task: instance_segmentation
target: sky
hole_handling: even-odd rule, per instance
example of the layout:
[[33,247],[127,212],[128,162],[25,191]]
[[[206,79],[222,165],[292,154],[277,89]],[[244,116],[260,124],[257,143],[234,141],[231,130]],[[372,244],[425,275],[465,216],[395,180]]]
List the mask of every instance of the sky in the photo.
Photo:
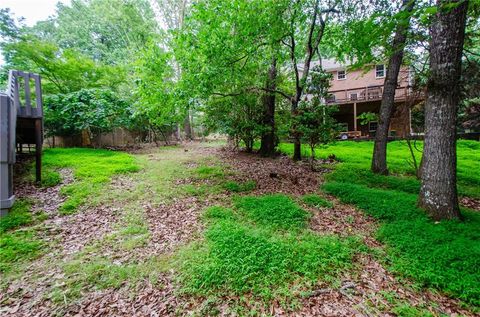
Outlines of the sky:
[[[55,13],[56,3],[61,2],[66,4],[70,4],[70,0],[0,0],[0,8],[10,8],[14,14],[16,18],[25,17],[24,23],[29,26],[32,26],[38,21],[44,20]],[[3,57],[0,53],[0,65],[4,64],[3,63]]]
[[58,2],[69,4],[71,0],[0,0],[0,8],[10,8],[17,18],[23,16],[25,19],[24,23],[30,26],[34,25],[37,21],[44,20],[55,13],[55,7]]

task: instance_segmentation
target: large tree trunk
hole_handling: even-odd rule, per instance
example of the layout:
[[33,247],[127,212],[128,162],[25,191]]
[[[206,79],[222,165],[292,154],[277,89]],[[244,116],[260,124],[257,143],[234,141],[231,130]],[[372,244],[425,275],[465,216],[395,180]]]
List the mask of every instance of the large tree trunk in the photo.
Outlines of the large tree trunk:
[[190,119],[190,108],[187,108],[185,117],[184,122],[185,139],[187,140],[191,140],[193,139],[192,135],[192,131]]
[[275,111],[275,93],[272,91],[276,90],[276,81],[277,73],[276,62],[276,58],[274,57],[271,64],[268,74],[266,85],[266,89],[267,91],[264,97],[263,124],[265,129],[261,137],[261,145],[259,153],[263,156],[273,156],[275,153],[275,117],[274,119]]
[[[295,161],[300,161],[302,157],[301,154],[301,140],[296,123],[294,123],[292,127],[293,132],[292,130],[291,136],[293,137],[294,151],[292,159]],[[299,103],[294,100],[292,102],[292,110],[291,108],[292,115],[292,119],[295,120],[295,118],[298,114],[298,104]]]
[[[459,1],[438,0],[437,5],[439,9],[435,17],[430,30],[431,35],[430,52],[430,75],[427,85],[427,98],[425,108],[425,141],[421,175],[422,179],[419,200],[419,205],[427,211],[431,217],[438,220],[460,218],[457,193],[456,166],[456,117],[460,96],[460,88],[459,83],[461,72],[461,61],[465,32],[466,17],[468,1]],[[452,9],[444,8],[444,4],[458,3],[460,4]]]
[[[375,173],[387,175],[388,171],[386,158],[387,156],[387,143],[389,126],[394,106],[395,93],[398,82],[398,77],[404,54],[404,47],[407,37],[407,32],[410,21],[410,13],[407,19],[403,21],[399,21],[396,30],[392,45],[393,51],[390,57],[387,70],[379,116],[379,124],[376,132],[371,170]],[[414,6],[414,0],[403,0],[403,5],[401,11],[411,13]]]

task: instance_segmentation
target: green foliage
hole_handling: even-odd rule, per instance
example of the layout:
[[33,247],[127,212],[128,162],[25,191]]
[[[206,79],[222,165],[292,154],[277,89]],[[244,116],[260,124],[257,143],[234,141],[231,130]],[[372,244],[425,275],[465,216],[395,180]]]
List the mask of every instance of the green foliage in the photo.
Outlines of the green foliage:
[[376,218],[380,219],[383,223],[378,234],[379,239],[388,245],[389,260],[391,268],[407,277],[413,278],[423,285],[440,289],[469,303],[476,305],[480,305],[480,277],[477,260],[480,256],[480,252],[478,227],[480,223],[480,214],[464,211],[465,222],[454,221],[434,222],[429,219],[424,212],[417,207],[417,195],[407,193],[393,189],[389,190],[373,189],[360,185],[350,183],[330,182],[324,185],[324,190],[339,197],[344,202],[354,204]]
[[302,196],[302,200],[306,205],[318,208],[324,207],[328,208],[332,208],[333,204],[329,201],[324,198],[319,196],[315,194],[310,194]]
[[29,35],[14,42],[4,44],[3,49],[9,68],[32,72],[36,72],[42,74],[42,86],[44,94],[70,93],[82,89],[105,87],[106,88],[112,88],[118,86],[119,82],[124,81],[126,75],[121,67],[102,65],[89,57],[84,55],[74,48],[62,49],[55,44],[47,40],[42,40]]
[[205,111],[206,116],[205,121],[206,126],[212,131],[217,131],[226,134],[239,146],[241,141],[245,146],[247,151],[251,153],[255,141],[259,139],[265,127],[261,124],[262,114],[262,107],[259,97],[254,95],[243,95],[241,96],[233,97],[226,99],[212,99]]
[[[387,143],[388,153],[387,161],[390,171],[395,175],[402,175],[402,177],[393,179],[380,176],[376,176],[367,171],[370,169],[373,149],[373,142],[339,142],[323,147],[319,157],[326,158],[333,153],[341,163],[338,168],[346,173],[338,176],[347,180],[350,178],[359,182],[367,183],[371,186],[386,187],[393,185],[398,186],[402,183],[405,188],[409,187],[409,192],[416,192],[416,186],[418,186],[418,181],[414,179],[415,169],[409,164],[410,154],[406,143],[402,141],[395,141]],[[459,194],[472,197],[480,198],[480,174],[470,172],[480,169],[480,163],[478,159],[480,152],[480,143],[476,141],[460,140],[457,143],[457,155],[458,159],[457,170]],[[278,146],[279,150],[289,155],[293,154],[293,144],[282,143]],[[417,163],[421,158],[421,152],[416,152]],[[310,155],[310,150],[305,148],[303,155]],[[421,150],[423,146],[423,143],[419,141],[416,143]],[[357,175],[362,177],[357,178]]]
[[111,131],[113,128],[121,126],[128,127],[131,115],[131,111],[128,107],[126,102],[118,98],[115,93],[109,90],[95,89],[80,89],[82,90],[67,94],[50,95],[45,97],[45,127],[50,135],[70,136],[79,134],[84,130],[88,132],[91,138],[98,133]]
[[182,113],[178,111],[181,104],[186,104],[188,100],[184,100],[176,87],[173,67],[168,63],[172,55],[167,53],[154,42],[147,44],[143,50],[136,54],[137,57],[134,63],[134,76],[135,88],[134,92],[136,116],[144,118],[153,127],[162,132],[172,130],[175,123],[179,122],[183,118]]
[[225,189],[226,189],[231,192],[246,192],[254,190],[256,187],[256,182],[251,180],[246,182],[240,183],[233,181],[229,181],[224,184]]
[[36,26],[33,31],[37,34],[43,34],[65,47],[73,47],[77,48],[90,57],[108,65],[115,64],[126,64],[135,52],[151,39],[157,36],[157,25],[154,14],[147,0],[98,0],[84,1],[74,0],[71,5],[60,4],[57,8],[56,18]]
[[75,179],[73,183],[62,188],[61,193],[68,198],[60,208],[60,212],[66,214],[75,212],[80,205],[84,204],[87,200],[91,201],[95,199],[97,195],[110,180],[114,175],[138,171],[138,167],[133,157],[127,153],[105,150],[81,148],[53,148],[44,150],[43,161],[44,167],[48,169],[69,168],[73,170]]
[[359,120],[361,125],[366,125],[373,121],[378,121],[378,114],[371,112],[365,112],[356,117]]
[[286,196],[282,195],[266,195],[268,196],[256,197],[246,197],[238,198],[235,203],[236,208],[241,210],[249,216],[247,217],[256,223],[263,226],[270,226],[276,228],[285,229],[304,228],[306,221],[310,216],[310,214],[298,206],[293,200]]
[[42,168],[41,185],[43,187],[52,187],[58,185],[62,180],[60,173],[56,171],[50,170],[44,168],[43,170]]
[[18,263],[34,258],[40,254],[42,247],[42,243],[36,239],[32,231],[24,230],[5,233],[0,233],[0,272],[8,272],[18,265]]
[[29,224],[33,221],[31,211],[30,212],[31,205],[31,201],[25,200],[17,199],[14,204],[12,208],[9,212],[7,216],[0,218],[0,234],[12,229],[25,225]]
[[300,104],[298,114],[294,118],[295,129],[300,133],[301,140],[310,146],[311,155],[312,161],[315,157],[315,148],[319,145],[324,146],[334,141],[338,133],[339,127],[332,115],[338,110],[336,107],[323,105],[319,104],[318,99],[315,99],[311,102],[304,102]]
[[[351,266],[352,256],[358,245],[354,240],[341,240],[334,236],[318,236],[306,230],[296,230],[305,226],[306,214],[287,197],[278,195],[261,197],[246,197],[237,201],[235,209],[216,207],[208,208],[204,216],[209,225],[205,234],[205,242],[193,244],[179,255],[180,278],[185,292],[201,295],[215,294],[215,296],[252,294],[255,298],[267,302],[275,298],[281,301],[289,301],[298,295],[298,290],[309,289],[319,282],[332,283],[341,271]],[[280,231],[275,230],[278,223],[291,224]],[[266,210],[268,207],[277,212],[273,219],[277,224],[271,224],[273,213]],[[255,207],[255,203],[260,204],[262,208]],[[280,207],[281,203],[287,207]]]

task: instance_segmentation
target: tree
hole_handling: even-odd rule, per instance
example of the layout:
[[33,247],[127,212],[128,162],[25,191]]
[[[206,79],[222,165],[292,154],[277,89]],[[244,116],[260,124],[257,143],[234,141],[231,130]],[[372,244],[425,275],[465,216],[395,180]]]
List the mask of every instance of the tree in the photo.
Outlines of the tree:
[[419,205],[426,210],[431,217],[438,220],[445,219],[457,219],[461,217],[458,204],[456,170],[456,122],[457,110],[460,99],[460,90],[461,62],[465,33],[468,1],[444,0],[437,0],[437,10],[430,29],[431,36],[430,53],[430,74],[427,86],[427,96],[425,108],[425,119],[426,125],[424,151],[422,161],[421,186],[419,200]]
[[409,26],[411,13],[415,4],[415,0],[403,0],[403,5],[398,15],[397,25],[392,45],[392,52],[388,64],[379,115],[378,125],[375,137],[372,165],[371,169],[375,173],[388,175],[387,160],[387,141],[390,122],[393,110],[396,90],[400,68],[402,64],[404,52],[404,48],[407,37],[407,31]]
[[115,94],[108,90],[96,89],[82,89],[76,92],[65,94],[49,95],[44,97],[45,109],[45,127],[47,131],[47,135],[71,136],[80,134],[82,131],[86,131],[89,136],[90,140],[96,135],[103,132],[110,132],[114,127],[128,126],[131,119],[132,113],[125,101],[118,98]]
[[186,102],[177,84],[174,80],[174,69],[170,62],[171,60],[171,54],[165,51],[154,42],[145,45],[147,46],[137,54],[137,58],[134,63],[133,71],[133,77],[135,84],[133,95],[135,100],[134,104],[136,116],[144,117],[148,123],[150,129],[163,135],[166,142],[166,133],[171,131],[176,123],[181,122],[182,116],[179,111],[179,104]]
[[[237,1],[216,0],[196,3],[192,8],[183,28],[176,36],[175,57],[182,67],[181,83],[186,89],[185,93],[206,107],[205,115],[216,117],[214,112],[208,111],[209,106],[219,109],[218,100],[222,99],[231,107],[239,107],[239,112],[245,106],[245,100],[261,100],[265,108],[260,110],[264,118],[254,126],[263,124],[262,153],[271,156],[275,146],[275,133],[274,118],[276,99],[276,87],[282,84],[282,77],[278,75],[277,65],[283,65],[284,60],[278,49],[280,40],[283,36],[279,26],[282,20],[281,10],[284,4],[278,2],[235,0]],[[269,145],[265,146],[268,138]],[[226,123],[233,123],[228,119]]]
[[276,144],[275,123],[275,108],[276,96],[274,92],[272,92],[276,90],[277,72],[277,60],[275,55],[272,59],[271,65],[269,70],[265,88],[267,90],[264,95],[263,106],[263,116],[262,120],[263,126],[263,131],[261,137],[261,143],[259,153],[263,156],[270,156],[274,155],[275,151]]
[[[282,42],[289,49],[294,78],[294,95],[290,97],[292,116],[295,117],[298,112],[298,106],[304,94],[308,77],[310,73],[310,69],[314,56],[317,52],[320,44],[325,33],[326,26],[331,14],[337,12],[336,7],[339,1],[327,1],[321,4],[319,0],[313,1],[298,1],[294,2],[288,7],[286,20],[287,22],[287,36]],[[294,141],[294,149],[293,160],[301,160],[301,141],[299,132],[293,125],[292,134]],[[303,64],[299,70],[299,57],[303,58]],[[303,53],[298,52],[300,49],[304,49]],[[303,25],[307,25],[306,29]]]
[[[184,25],[185,18],[189,10],[191,4],[191,0],[157,0],[151,2],[153,8],[156,13],[158,21],[161,27],[166,28],[166,33],[167,41],[171,41],[173,35],[181,31]],[[192,121],[194,109],[190,106],[194,103],[186,102],[180,106],[184,114],[183,125],[186,139],[191,140],[193,139],[193,134]],[[180,64],[176,60],[173,54],[173,63],[175,66],[175,79],[180,82],[182,75],[182,69]]]

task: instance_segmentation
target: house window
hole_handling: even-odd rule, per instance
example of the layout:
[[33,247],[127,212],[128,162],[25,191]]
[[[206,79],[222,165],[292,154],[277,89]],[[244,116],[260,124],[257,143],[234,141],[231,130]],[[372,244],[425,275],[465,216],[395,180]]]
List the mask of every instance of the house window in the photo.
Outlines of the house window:
[[358,98],[358,97],[357,93],[351,93],[350,96],[350,100],[357,100]]
[[381,78],[385,77],[385,66],[384,64],[380,64],[375,66],[375,74],[376,78]]
[[369,123],[369,132],[374,132],[376,131],[378,126],[378,122],[374,121],[370,122]]
[[346,78],[346,71],[344,70],[340,70],[342,71],[337,71],[337,80],[345,80]]

